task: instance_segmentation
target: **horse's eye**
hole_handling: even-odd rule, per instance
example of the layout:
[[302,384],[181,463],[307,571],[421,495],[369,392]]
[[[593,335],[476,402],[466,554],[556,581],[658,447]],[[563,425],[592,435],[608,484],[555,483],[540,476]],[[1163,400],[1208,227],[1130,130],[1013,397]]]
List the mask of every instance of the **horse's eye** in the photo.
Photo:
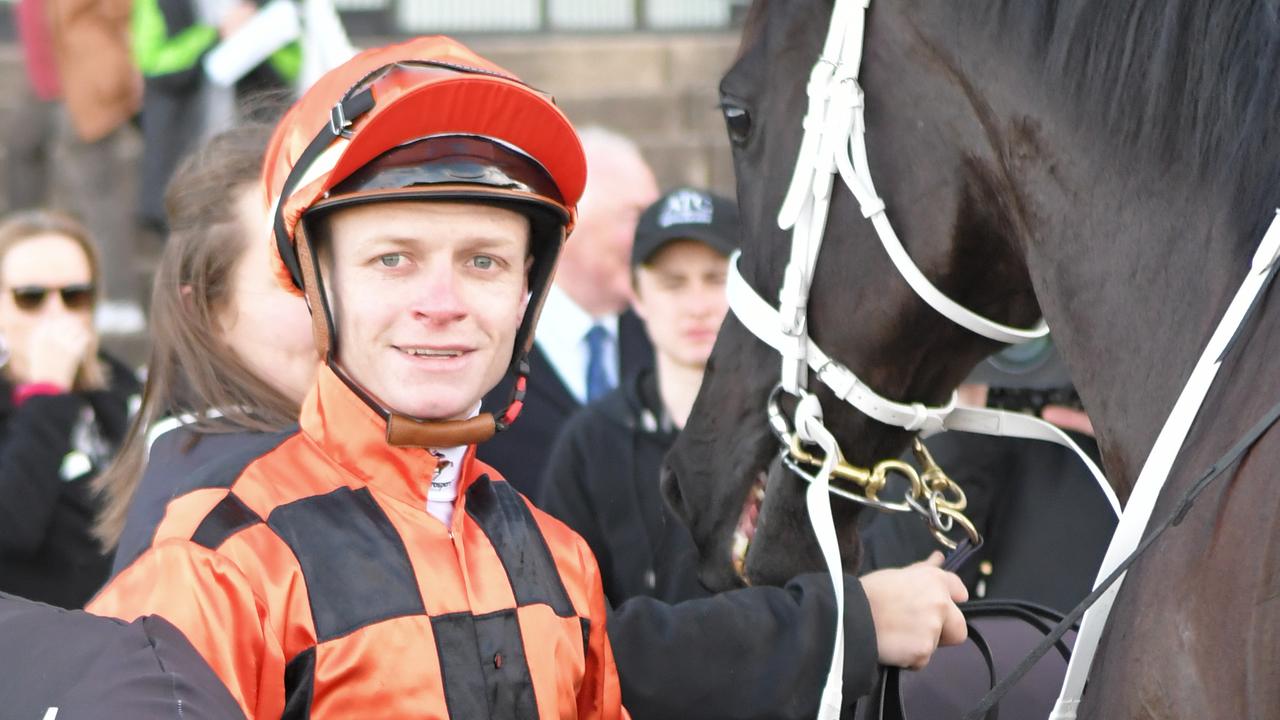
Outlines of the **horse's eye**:
[[737,144],[743,144],[749,138],[752,126],[751,116],[747,110],[737,106],[725,104],[722,108],[731,141]]

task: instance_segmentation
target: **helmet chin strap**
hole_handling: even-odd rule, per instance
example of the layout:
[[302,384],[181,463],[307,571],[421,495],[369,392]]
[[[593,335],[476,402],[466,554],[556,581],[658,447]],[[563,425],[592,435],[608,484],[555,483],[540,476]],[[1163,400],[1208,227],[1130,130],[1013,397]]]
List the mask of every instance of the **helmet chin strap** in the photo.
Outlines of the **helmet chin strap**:
[[393,411],[379,402],[346,373],[336,359],[336,328],[324,290],[317,253],[313,252],[305,223],[299,223],[296,233],[298,254],[303,278],[303,292],[311,311],[314,338],[318,354],[342,381],[363,401],[387,421],[387,444],[400,447],[443,448],[481,443],[491,438],[500,429],[505,429],[515,418],[521,409],[529,372],[526,347],[518,348],[517,377],[507,409],[500,419],[489,413],[481,413],[465,420],[424,420]]

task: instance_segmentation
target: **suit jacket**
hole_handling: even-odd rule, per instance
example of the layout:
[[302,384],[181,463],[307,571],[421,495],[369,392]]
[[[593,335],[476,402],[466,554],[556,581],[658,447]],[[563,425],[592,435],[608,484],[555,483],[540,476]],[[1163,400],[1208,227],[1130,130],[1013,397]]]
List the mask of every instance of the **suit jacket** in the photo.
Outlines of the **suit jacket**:
[[[564,384],[536,342],[529,358],[531,370],[524,406],[519,417],[513,425],[490,440],[478,446],[477,455],[482,461],[494,467],[514,487],[529,498],[539,498],[543,470],[562,428],[570,417],[582,406]],[[618,333],[620,371],[618,377],[621,385],[644,369],[653,365],[653,350],[642,322],[630,309],[619,316]],[[501,412],[510,396],[513,378],[508,377],[486,396],[483,409]]]

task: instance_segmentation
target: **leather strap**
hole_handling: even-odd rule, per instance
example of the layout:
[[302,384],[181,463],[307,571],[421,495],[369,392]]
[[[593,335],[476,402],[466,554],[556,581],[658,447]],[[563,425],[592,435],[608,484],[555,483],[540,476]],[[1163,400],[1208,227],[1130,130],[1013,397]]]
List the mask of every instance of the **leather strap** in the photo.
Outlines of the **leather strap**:
[[[1114,512],[1120,515],[1120,504],[1114,490],[1091,458],[1062,430],[1040,419],[1026,414],[986,408],[969,408],[957,406],[955,396],[944,406],[928,406],[921,403],[901,403],[881,396],[864,383],[849,369],[825,353],[806,333],[802,339],[807,348],[806,365],[839,398],[878,422],[916,432],[925,437],[950,430],[995,436],[1023,438],[1051,442],[1070,449],[1086,466]],[[791,340],[780,329],[779,313],[746,282],[738,268],[739,252],[730,258],[726,286],[729,304],[737,319],[757,338],[781,352]]]
[[447,448],[484,442],[493,436],[497,430],[494,416],[490,413],[483,413],[466,420],[442,421],[427,421],[419,420],[392,412],[387,419],[387,432],[386,436],[388,444],[396,446],[432,448]]
[[[834,437],[821,424],[821,409],[816,398],[805,391],[810,369],[839,396],[878,420],[910,430],[926,430],[932,420],[934,432],[946,429],[944,420],[956,406],[954,396],[945,408],[930,408],[918,403],[910,405],[890,401],[875,393],[851,372],[825,355],[810,339],[807,332],[807,302],[825,232],[831,194],[837,172],[857,198],[894,263],[916,292],[940,313],[972,331],[1002,342],[1016,343],[1045,336],[1049,332],[1043,321],[1030,330],[1012,328],[980,316],[952,301],[927,280],[907,255],[884,213],[884,203],[875,193],[866,157],[863,92],[857,85],[869,0],[836,0],[821,56],[813,66],[807,87],[808,103],[800,152],[778,219],[780,229],[792,231],[791,250],[776,311],[749,289],[737,272],[737,256],[731,261],[729,303],[742,323],[781,354],[780,386],[800,399],[799,407],[808,407],[807,416],[798,411],[794,425],[803,438],[822,445],[827,454],[823,469],[806,491],[809,514],[835,587],[838,614],[832,664],[822,696],[818,720],[835,720],[840,715],[843,651],[843,600],[838,548],[829,503],[828,482],[838,450]],[[1118,508],[1108,485],[1101,483],[1110,501]],[[1068,439],[1069,446],[1084,458],[1083,453]],[[1090,462],[1090,469],[1101,482],[1101,475]]]
[[803,440],[820,446],[825,454],[821,470],[805,490],[806,506],[811,524],[833,585],[836,613],[832,658],[820,700],[818,720],[838,720],[841,714],[844,655],[844,593],[843,572],[829,493],[830,478],[841,454],[836,439],[822,422],[821,408],[815,395],[805,394],[798,404],[796,412],[796,431]]
[[324,293],[322,275],[319,267],[318,256],[313,249],[306,227],[305,221],[300,221],[295,231],[297,257],[302,279],[302,288],[304,296],[309,306],[314,340],[319,358],[330,359],[336,356],[336,349],[333,344],[332,315]]
[[[887,254],[912,289],[940,314],[975,333],[1003,343],[1017,344],[1046,336],[1049,330],[1043,320],[1030,329],[1014,328],[982,316],[952,300],[927,279],[907,253],[886,214],[884,201],[876,192],[867,157],[864,93],[858,83],[866,22],[866,12],[871,0],[836,0],[822,55],[812,68],[806,90],[809,104],[803,123],[804,134],[792,179],[778,216],[779,228],[793,231],[791,259],[783,285],[780,307],[785,329],[798,331],[824,234],[834,178],[837,174],[859,202],[864,217],[870,219]],[[784,368],[784,387],[788,380],[788,370]]]

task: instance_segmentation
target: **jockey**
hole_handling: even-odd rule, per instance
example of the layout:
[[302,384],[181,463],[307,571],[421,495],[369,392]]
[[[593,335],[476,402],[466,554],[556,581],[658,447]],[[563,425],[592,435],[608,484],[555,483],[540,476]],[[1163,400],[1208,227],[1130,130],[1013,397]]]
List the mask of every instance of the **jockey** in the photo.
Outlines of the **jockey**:
[[[298,429],[261,455],[223,462],[218,480],[170,503],[153,547],[116,578],[91,605],[91,611],[129,619],[148,613],[163,616],[187,636],[250,717],[625,718],[605,625],[605,603],[597,565],[583,540],[538,510],[474,457],[475,445],[505,428],[519,414],[533,329],[586,176],[578,135],[550,99],[451,39],[436,37],[365,51],[323,77],[280,121],[268,150],[263,173],[264,194],[274,208],[273,241],[281,282],[307,299],[322,368],[301,410]],[[480,399],[509,372],[518,376],[507,408],[497,415],[479,413]]]

